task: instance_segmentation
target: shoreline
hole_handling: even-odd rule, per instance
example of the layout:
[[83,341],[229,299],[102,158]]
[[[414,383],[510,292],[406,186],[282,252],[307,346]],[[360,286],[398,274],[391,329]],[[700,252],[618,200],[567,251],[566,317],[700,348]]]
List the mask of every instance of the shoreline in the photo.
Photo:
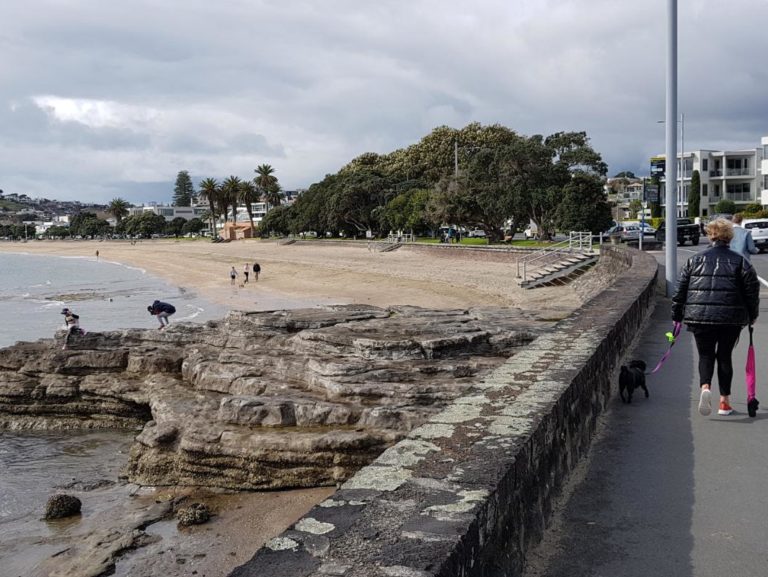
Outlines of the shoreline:
[[[333,304],[368,304],[376,306],[408,305],[443,309],[492,306],[566,310],[573,310],[582,304],[579,297],[567,288],[545,288],[529,291],[517,285],[514,266],[510,263],[466,259],[460,255],[443,255],[439,258],[420,252],[403,249],[387,253],[369,252],[363,243],[359,246],[323,244],[300,244],[282,245],[272,241],[248,240],[229,243],[211,243],[206,240],[182,240],[160,239],[142,241],[132,245],[126,241],[41,241],[0,243],[0,252],[87,258],[95,259],[94,253],[98,248],[101,260],[135,268],[165,280],[183,290],[195,291],[203,298],[233,310],[271,310]],[[243,285],[243,267],[259,261],[262,270],[259,281]],[[235,286],[230,285],[229,272],[233,265],[238,274]]]

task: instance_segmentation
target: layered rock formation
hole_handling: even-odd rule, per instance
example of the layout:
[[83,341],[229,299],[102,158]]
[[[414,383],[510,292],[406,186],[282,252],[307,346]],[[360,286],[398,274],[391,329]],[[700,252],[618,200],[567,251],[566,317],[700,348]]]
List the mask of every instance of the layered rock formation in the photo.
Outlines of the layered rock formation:
[[133,446],[125,474],[132,482],[151,485],[191,485],[246,489],[319,486],[343,481],[442,407],[552,324],[516,309],[483,309],[439,311],[406,307],[380,308],[354,305],[272,312],[232,313],[225,319],[203,325],[175,324],[165,331],[131,329],[119,332],[91,333],[74,341],[65,352],[54,339],[19,344],[0,351],[0,429],[53,429],[110,427],[142,427]]

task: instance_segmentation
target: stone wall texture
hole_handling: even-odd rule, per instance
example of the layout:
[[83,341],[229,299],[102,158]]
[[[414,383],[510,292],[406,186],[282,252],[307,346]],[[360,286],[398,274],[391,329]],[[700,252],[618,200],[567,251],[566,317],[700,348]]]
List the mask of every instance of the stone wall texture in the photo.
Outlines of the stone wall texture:
[[609,400],[614,369],[652,308],[658,268],[653,257],[630,249],[606,246],[602,248],[600,266],[614,282],[570,317],[556,325],[555,330],[542,335],[421,426],[347,481],[332,497],[315,507],[289,530],[266,544],[249,562],[234,570],[231,577],[315,577],[332,575],[347,577],[488,577],[520,575],[528,548],[540,540],[556,499],[571,470],[588,449],[600,415]]

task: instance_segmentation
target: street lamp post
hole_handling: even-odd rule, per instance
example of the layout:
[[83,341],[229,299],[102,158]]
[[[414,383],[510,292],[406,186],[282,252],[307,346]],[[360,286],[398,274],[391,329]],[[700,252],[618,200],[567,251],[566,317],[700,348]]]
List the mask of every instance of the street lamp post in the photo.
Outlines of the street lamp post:
[[665,265],[666,287],[666,293],[668,297],[672,296],[676,288],[677,272],[677,220],[675,204],[674,186],[670,187],[669,183],[675,183],[677,174],[676,128],[674,124],[677,117],[678,92],[677,47],[677,29],[678,19],[677,0],[668,0],[668,9],[667,24],[668,42],[666,76],[666,110],[665,114],[666,124],[666,170],[667,174],[666,207]]

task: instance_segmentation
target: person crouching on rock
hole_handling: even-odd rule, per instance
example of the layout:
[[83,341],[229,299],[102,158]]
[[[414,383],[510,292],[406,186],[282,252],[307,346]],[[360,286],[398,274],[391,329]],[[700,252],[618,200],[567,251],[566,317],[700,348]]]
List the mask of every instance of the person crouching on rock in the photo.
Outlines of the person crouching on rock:
[[156,315],[160,324],[159,330],[162,330],[169,325],[168,317],[175,313],[176,309],[173,305],[156,300],[149,306],[147,308],[151,315]]
[[79,327],[79,316],[68,308],[64,308],[60,313],[64,315],[66,333],[62,350],[67,350],[72,334],[80,334],[84,335],[86,333]]

